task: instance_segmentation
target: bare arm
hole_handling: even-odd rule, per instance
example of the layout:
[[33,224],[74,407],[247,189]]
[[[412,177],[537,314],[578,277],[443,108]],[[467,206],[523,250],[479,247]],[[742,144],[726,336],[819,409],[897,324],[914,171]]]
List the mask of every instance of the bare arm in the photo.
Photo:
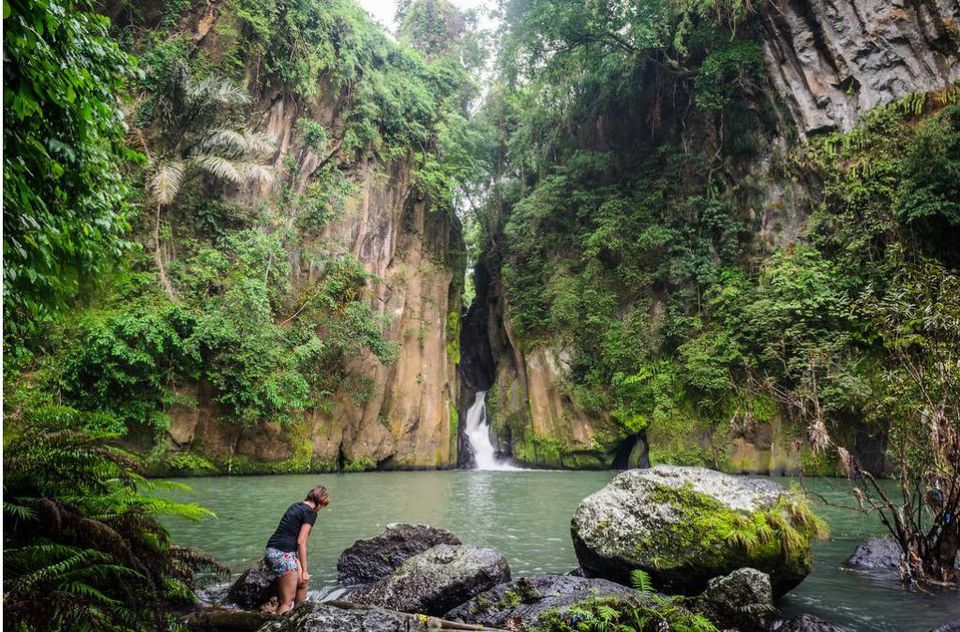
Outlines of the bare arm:
[[298,558],[301,571],[301,582],[305,582],[310,577],[307,568],[307,540],[311,530],[311,525],[308,523],[303,523],[298,536],[297,544]]

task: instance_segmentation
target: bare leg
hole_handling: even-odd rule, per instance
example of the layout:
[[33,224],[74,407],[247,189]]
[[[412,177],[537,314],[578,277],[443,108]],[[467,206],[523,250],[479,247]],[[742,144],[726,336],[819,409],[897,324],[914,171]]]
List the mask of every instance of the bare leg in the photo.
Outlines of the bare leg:
[[299,572],[295,571],[290,571],[281,577],[278,581],[279,603],[277,614],[283,614],[293,608],[295,595],[298,591]]
[[308,582],[298,582],[296,590],[295,599],[295,605],[299,605],[301,603],[306,599],[308,587]]

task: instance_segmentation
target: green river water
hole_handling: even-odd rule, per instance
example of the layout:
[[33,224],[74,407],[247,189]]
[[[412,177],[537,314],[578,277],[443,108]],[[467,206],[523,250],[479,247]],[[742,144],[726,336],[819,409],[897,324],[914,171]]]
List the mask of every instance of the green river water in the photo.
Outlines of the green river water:
[[[340,553],[357,539],[373,536],[390,522],[419,522],[451,530],[467,543],[496,548],[508,558],[514,577],[544,573],[566,573],[577,566],[569,531],[570,517],[581,499],[607,484],[615,472],[534,471],[456,471],[438,472],[375,472],[332,475],[291,475],[195,478],[181,481],[193,489],[173,494],[180,500],[196,502],[216,512],[217,519],[194,523],[174,518],[167,521],[174,540],[181,545],[197,547],[225,562],[237,573],[255,562],[287,505],[303,498],[309,487],[320,482],[329,488],[333,502],[320,515],[308,548],[314,590],[336,585],[336,561]],[[831,525],[831,539],[814,544],[815,571],[778,605],[789,614],[812,613],[852,631],[925,632],[947,620],[960,618],[960,594],[954,592],[931,595],[906,592],[887,576],[839,569],[863,536],[883,533],[879,523],[853,512],[817,503],[817,511]],[[848,483],[840,479],[806,480],[806,487],[835,502],[849,502]]]

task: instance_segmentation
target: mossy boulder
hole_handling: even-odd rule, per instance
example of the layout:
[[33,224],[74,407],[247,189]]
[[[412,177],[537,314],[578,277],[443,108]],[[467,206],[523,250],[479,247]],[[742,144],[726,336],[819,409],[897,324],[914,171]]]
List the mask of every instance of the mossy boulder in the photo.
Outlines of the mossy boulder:
[[724,576],[742,567],[754,568],[770,575],[774,596],[780,596],[798,585],[811,570],[810,539],[825,529],[802,498],[772,481],[733,476],[702,468],[670,466],[659,466],[650,469],[625,471],[604,488],[583,500],[574,514],[571,527],[575,550],[584,573],[590,577],[602,577],[626,584],[632,570],[641,569],[649,573],[657,588],[668,593],[696,594],[705,589],[711,578]]
[[541,616],[548,612],[564,612],[575,604],[592,599],[603,598],[632,597],[636,592],[625,586],[602,579],[590,579],[566,575],[543,575],[523,578],[496,586],[480,594],[446,614],[446,619],[495,628],[509,629],[520,621],[525,626],[534,628],[543,624]]

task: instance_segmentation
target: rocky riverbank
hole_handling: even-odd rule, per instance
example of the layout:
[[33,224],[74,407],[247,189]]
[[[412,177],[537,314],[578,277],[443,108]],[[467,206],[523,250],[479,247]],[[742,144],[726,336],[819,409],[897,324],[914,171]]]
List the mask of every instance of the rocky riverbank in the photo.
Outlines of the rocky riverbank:
[[567,574],[513,578],[507,560],[497,551],[464,543],[452,533],[423,525],[390,525],[381,535],[358,541],[342,553],[338,565],[339,590],[315,596],[286,616],[275,617],[276,597],[271,574],[261,564],[243,573],[222,597],[186,620],[194,630],[257,630],[280,632],[357,630],[372,631],[436,629],[564,632],[606,618],[612,630],[628,624],[634,629],[706,629],[752,631],[779,630],[832,630],[830,624],[811,618],[783,621],[773,599],[801,582],[810,569],[810,538],[816,535],[815,522],[803,500],[775,483],[728,476],[699,468],[659,467],[625,472],[600,491],[583,500],[571,520],[571,532],[581,567]]

